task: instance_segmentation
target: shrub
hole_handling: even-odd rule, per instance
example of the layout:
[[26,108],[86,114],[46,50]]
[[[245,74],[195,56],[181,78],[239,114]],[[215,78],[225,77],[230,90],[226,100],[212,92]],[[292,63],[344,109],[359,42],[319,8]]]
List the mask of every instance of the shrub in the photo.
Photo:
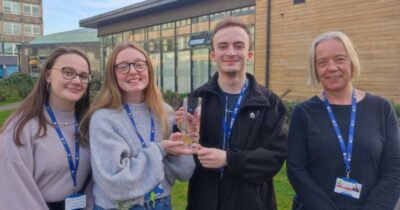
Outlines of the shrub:
[[392,102],[392,104],[398,119],[398,123],[400,127],[400,104],[395,104],[397,103]]
[[176,110],[181,106],[183,99],[187,94],[182,94],[175,92],[170,91],[172,90],[166,90],[168,91],[164,92],[163,93],[164,100],[167,101],[165,102],[172,106],[173,109]]
[[0,79],[0,101],[5,101],[10,94],[10,91],[8,81],[5,79]]
[[90,97],[93,98],[100,89],[102,85],[102,81],[100,80],[92,80],[90,83]]
[[293,110],[295,106],[298,102],[282,101],[286,109],[285,124],[288,125],[289,125],[291,118]]
[[17,72],[12,74],[7,78],[5,79],[8,80],[9,84],[18,91],[18,95],[22,98],[25,98],[31,91],[34,85],[34,79],[28,74],[21,72]]

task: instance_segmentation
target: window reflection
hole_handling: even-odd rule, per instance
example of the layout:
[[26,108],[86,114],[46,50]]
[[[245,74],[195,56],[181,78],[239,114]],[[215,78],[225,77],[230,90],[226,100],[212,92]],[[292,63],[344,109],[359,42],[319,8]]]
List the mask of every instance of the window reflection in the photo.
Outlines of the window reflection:
[[177,54],[177,68],[176,66],[177,72],[176,71],[177,76],[177,80],[178,84],[177,85],[179,94],[180,93],[189,93],[191,90],[191,84],[190,65],[190,53],[189,49],[184,51],[179,51]]
[[164,53],[163,54],[163,68],[162,73],[163,71],[163,78],[162,76],[163,81],[163,83],[162,81],[163,87],[162,88],[164,92],[170,90],[174,92],[175,92],[175,52],[166,52]]
[[199,87],[203,84],[209,80],[209,49],[207,48],[200,48],[198,49],[193,49],[192,63],[193,63],[192,73],[193,83],[193,87],[194,89]]
[[162,78],[161,67],[161,54],[159,53],[150,53],[150,56],[149,54],[152,63],[155,74],[156,81],[159,87],[162,87],[161,78]]
[[[211,14],[155,25],[103,36],[101,40],[101,55],[103,70],[105,62],[111,51],[113,46],[124,41],[134,41],[141,45],[149,54],[152,61],[157,83],[164,91],[168,90],[175,91],[182,93],[188,92],[202,85],[210,79],[217,70],[215,63],[210,61],[209,57],[210,45],[210,37],[213,29],[218,22],[222,19],[229,16],[234,16],[240,19],[247,24],[250,28],[252,39],[251,47],[254,51],[255,6],[239,8],[233,10],[223,11]],[[246,71],[252,73],[254,68],[254,57],[246,66]]]

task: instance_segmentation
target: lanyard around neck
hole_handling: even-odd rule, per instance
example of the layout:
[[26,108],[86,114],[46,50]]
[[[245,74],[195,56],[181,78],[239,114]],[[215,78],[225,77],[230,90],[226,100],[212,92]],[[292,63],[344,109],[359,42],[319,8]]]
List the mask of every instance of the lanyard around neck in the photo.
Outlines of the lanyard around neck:
[[[142,135],[139,132],[136,125],[135,121],[133,117],[133,115],[130,109],[128,104],[126,102],[124,105],[124,108],[132,124],[137,135],[138,136],[143,148],[146,148],[147,146]],[[155,138],[155,134],[154,123],[153,117],[151,116],[151,120],[150,125],[151,123],[150,141],[153,142],[154,142]],[[150,115],[151,115],[151,111],[149,108]]]
[[224,118],[223,125],[222,125],[224,133],[223,138],[223,142],[222,149],[225,150],[230,146],[231,133],[235,119],[236,119],[239,108],[243,98],[248,86],[248,80],[246,79],[245,83],[242,88],[240,92],[239,98],[237,99],[235,107],[233,111],[232,110],[231,118],[228,122],[227,120],[228,110],[228,101],[226,97],[225,104],[225,113]]
[[79,163],[79,142],[78,137],[77,137],[79,133],[78,128],[78,124],[76,114],[75,117],[75,124],[74,122],[75,130],[75,165],[73,161],[71,152],[69,147],[61,130],[54,114],[51,108],[48,103],[46,101],[45,106],[47,111],[58,135],[60,140],[62,143],[64,147],[67,157],[71,174],[74,187],[76,187],[77,183],[77,174]]
[[345,164],[346,170],[346,175],[348,179],[350,174],[351,169],[352,149],[354,136],[354,132],[356,115],[356,102],[357,104],[355,90],[353,87],[352,96],[351,118],[350,120],[349,127],[349,133],[347,147],[347,151],[346,148],[345,143],[339,127],[336,120],[332,109],[325,92],[323,92],[323,100],[331,121],[334,128],[340,144],[340,148],[342,152]]

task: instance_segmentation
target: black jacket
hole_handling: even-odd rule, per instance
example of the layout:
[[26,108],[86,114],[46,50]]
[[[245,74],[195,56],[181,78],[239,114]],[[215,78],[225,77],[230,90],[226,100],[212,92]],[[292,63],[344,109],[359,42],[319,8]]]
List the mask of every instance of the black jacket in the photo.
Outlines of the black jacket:
[[[283,128],[285,109],[279,98],[272,92],[257,84],[253,76],[246,74],[249,81],[249,89],[240,106],[232,131],[230,148],[227,152],[227,165],[224,170],[224,175],[221,180],[219,170],[203,168],[196,157],[196,168],[189,183],[188,202],[187,210],[271,210],[276,209],[276,203],[272,179],[280,170],[287,155],[286,132]],[[205,147],[221,148],[221,142],[223,138],[222,121],[224,114],[219,94],[219,89],[217,81],[218,73],[216,73],[212,79],[206,84],[191,93],[192,96],[199,96],[203,98],[200,134],[200,144]]]

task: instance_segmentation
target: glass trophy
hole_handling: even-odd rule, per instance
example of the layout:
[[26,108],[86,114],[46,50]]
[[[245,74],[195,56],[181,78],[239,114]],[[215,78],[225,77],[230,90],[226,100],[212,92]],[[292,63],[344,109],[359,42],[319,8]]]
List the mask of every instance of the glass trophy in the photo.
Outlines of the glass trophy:
[[185,144],[189,146],[187,147],[194,148],[199,143],[200,131],[201,108],[202,99],[199,97],[192,97],[188,96],[190,97],[185,97],[183,100],[183,108],[184,114],[181,126],[182,139]]

